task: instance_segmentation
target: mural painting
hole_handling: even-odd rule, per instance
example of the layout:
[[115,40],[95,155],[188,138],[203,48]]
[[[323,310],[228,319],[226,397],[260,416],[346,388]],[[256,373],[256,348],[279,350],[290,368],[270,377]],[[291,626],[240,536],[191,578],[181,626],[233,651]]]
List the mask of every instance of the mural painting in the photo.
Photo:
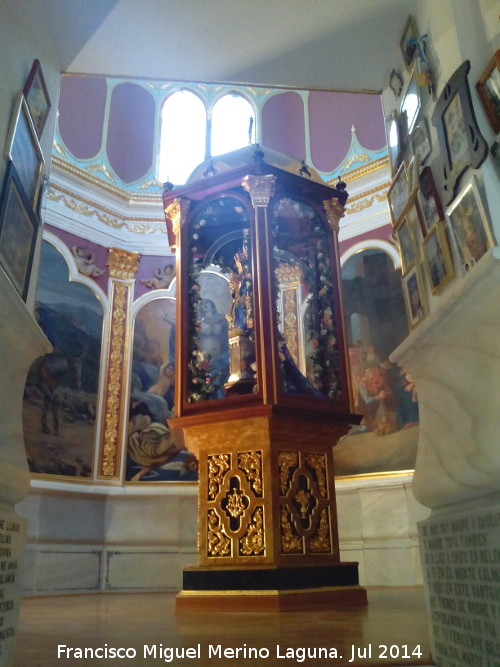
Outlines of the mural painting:
[[126,481],[133,482],[194,481],[198,480],[198,462],[195,456],[173,438],[166,421],[174,415],[175,322],[175,299],[168,297],[159,297],[141,307],[135,318],[133,340],[133,355],[131,371],[130,406],[127,440],[127,454]]
[[412,376],[389,361],[390,353],[409,335],[400,275],[387,254],[380,250],[370,249],[358,253],[346,261],[342,269],[342,284],[354,408],[354,412],[363,416],[360,426],[354,428],[334,449],[336,472],[338,476],[400,471],[413,469],[415,464],[418,430],[418,405],[416,388]]
[[53,347],[53,351],[35,360],[28,373],[23,400],[23,425],[29,469],[33,473],[92,478],[95,438],[95,426],[103,320],[103,307],[89,286],[69,281],[68,267],[62,254],[49,242],[44,241],[42,245],[40,270],[36,296],[35,317]]

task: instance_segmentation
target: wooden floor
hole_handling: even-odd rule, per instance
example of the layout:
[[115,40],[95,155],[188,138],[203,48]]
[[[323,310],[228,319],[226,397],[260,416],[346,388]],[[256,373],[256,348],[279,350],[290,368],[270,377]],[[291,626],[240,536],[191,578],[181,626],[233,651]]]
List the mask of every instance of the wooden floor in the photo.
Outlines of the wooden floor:
[[[227,613],[175,612],[175,595],[168,593],[142,594],[107,594],[52,597],[25,598],[22,602],[14,667],[54,667],[62,665],[139,666],[167,664],[174,665],[242,665],[270,667],[303,664],[308,666],[367,667],[374,665],[432,665],[423,592],[421,588],[368,588],[369,607],[348,608],[341,611]],[[128,658],[95,657],[80,658],[76,652],[58,654],[58,644],[73,648],[128,648]],[[224,658],[224,649],[239,649],[239,655],[227,653]],[[185,650],[184,657],[175,657],[175,650]],[[411,655],[418,646],[422,656]],[[328,649],[327,655],[321,655],[319,649]]]

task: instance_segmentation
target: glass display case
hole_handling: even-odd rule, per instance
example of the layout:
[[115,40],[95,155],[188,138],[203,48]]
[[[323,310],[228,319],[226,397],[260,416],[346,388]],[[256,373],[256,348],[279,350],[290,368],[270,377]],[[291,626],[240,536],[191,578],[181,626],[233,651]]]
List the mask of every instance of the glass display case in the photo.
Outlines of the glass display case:
[[312,409],[349,413],[349,401],[338,274],[337,225],[347,194],[343,186],[334,188],[266,162],[263,152],[256,149],[252,155],[246,152],[243,164],[219,171],[214,164],[209,177],[199,177],[185,186],[164,192],[164,204],[171,242],[178,250],[178,321],[181,329],[176,352],[177,359],[178,416],[206,410],[232,405],[278,404],[291,406],[295,402]]

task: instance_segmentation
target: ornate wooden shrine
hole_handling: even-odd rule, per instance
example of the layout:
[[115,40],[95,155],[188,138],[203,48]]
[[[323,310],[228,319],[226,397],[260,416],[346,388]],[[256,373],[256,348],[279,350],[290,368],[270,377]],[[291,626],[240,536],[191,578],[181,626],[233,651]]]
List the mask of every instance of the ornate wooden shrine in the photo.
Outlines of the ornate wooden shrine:
[[257,146],[197,170],[186,186],[164,190],[164,205],[170,244],[177,249],[176,416],[168,425],[198,457],[200,463],[198,566],[186,568],[177,608],[202,609],[286,609],[366,603],[366,591],[358,585],[358,563],[340,562],[338,542],[332,447],[359,418],[351,414],[339,285],[337,230],[347,196],[343,182],[335,189],[287,167],[275,166]]

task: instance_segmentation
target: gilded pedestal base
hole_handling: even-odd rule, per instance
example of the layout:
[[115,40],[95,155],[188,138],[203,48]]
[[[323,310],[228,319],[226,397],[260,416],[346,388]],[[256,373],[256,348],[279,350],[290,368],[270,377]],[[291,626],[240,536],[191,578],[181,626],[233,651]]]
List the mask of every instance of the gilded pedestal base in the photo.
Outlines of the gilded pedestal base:
[[178,608],[248,608],[250,602],[253,610],[287,609],[345,604],[366,604],[366,593],[358,587],[358,563],[341,563],[339,554],[332,451],[332,447],[349,427],[329,415],[309,415],[286,411],[277,412],[260,407],[249,411],[174,420],[170,426],[182,426],[187,447],[197,454],[200,461],[198,567],[185,569],[183,588],[178,600]]

